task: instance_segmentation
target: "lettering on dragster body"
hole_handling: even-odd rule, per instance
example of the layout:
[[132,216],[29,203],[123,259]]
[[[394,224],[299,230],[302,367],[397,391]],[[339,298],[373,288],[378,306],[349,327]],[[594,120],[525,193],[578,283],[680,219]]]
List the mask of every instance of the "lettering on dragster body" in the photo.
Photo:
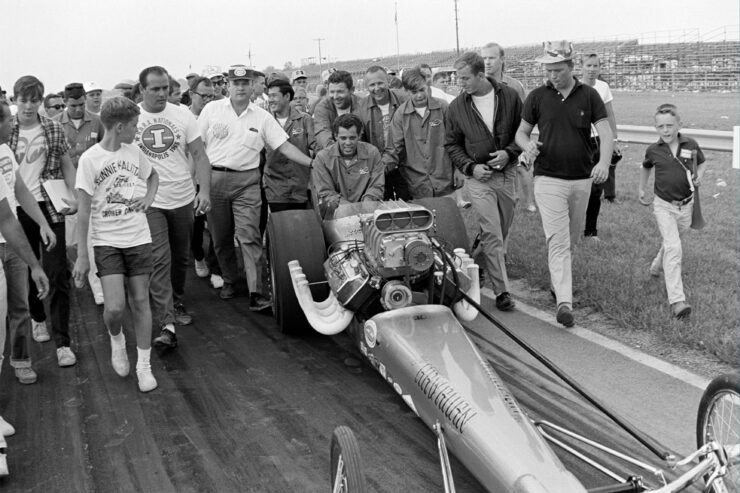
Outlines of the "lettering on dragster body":
[[430,364],[426,364],[419,369],[414,378],[414,382],[421,390],[424,394],[444,415],[460,433],[463,433],[465,427],[468,422],[478,414],[477,412],[465,398],[457,392],[443,376]]
[[133,175],[138,176],[139,172],[139,166],[133,163],[126,161],[116,161],[109,164],[102,169],[94,181],[95,185],[98,185],[119,171],[125,171],[130,173]]

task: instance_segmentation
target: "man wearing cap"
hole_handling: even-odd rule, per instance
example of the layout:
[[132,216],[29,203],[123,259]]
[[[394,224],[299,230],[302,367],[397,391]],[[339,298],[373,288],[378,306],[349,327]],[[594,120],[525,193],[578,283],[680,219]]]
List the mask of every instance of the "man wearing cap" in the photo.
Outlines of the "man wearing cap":
[[513,309],[515,305],[509,292],[510,288],[505,263],[505,243],[513,220],[516,202],[516,167],[520,150],[514,142],[515,134],[520,122],[522,104],[515,91],[485,75],[483,58],[475,52],[467,52],[454,63],[458,82],[464,90],[449,106],[445,120],[446,137],[445,147],[453,164],[467,177],[466,186],[475,212],[480,224],[482,246],[486,262],[486,270],[491,279],[493,289],[496,294],[496,306],[499,310],[506,311]]
[[221,72],[211,72],[204,75],[209,78],[214,88],[214,100],[221,100],[225,98],[225,88],[226,82],[224,76]]
[[[606,180],[613,148],[613,137],[604,103],[596,90],[582,83],[573,76],[572,44],[563,41],[556,44],[546,43],[544,55],[535,60],[544,65],[547,82],[531,92],[525,101],[521,123],[516,135],[516,142],[523,150],[528,160],[534,163],[534,195],[540,214],[548,248],[548,260],[551,284],[557,303],[556,321],[567,327],[573,326],[572,295],[571,249],[580,236],[584,226],[586,209],[592,182],[599,184]],[[597,165],[592,162],[591,125],[595,126],[600,138],[600,156]],[[539,129],[539,140],[531,140],[530,135],[535,124]]]
[[322,149],[334,143],[332,132],[332,124],[339,114],[358,113],[360,100],[354,93],[353,78],[349,72],[341,70],[335,70],[329,74],[327,79],[328,87],[328,94],[316,104],[313,115],[318,149]]
[[306,90],[308,85],[308,81],[307,76],[304,70],[299,69],[292,72],[291,83],[294,88],[294,90],[300,87]]
[[[69,83],[65,88],[63,93],[66,110],[55,119],[62,125],[65,137],[69,147],[69,155],[76,170],[80,156],[88,149],[102,140],[104,128],[98,116],[91,113],[86,109],[86,95],[82,83]],[[97,275],[97,269],[94,262],[91,262],[88,278],[96,304],[103,304],[104,300],[101,282]],[[76,246],[77,230],[77,215],[66,217],[66,224],[67,246]],[[88,244],[91,251],[92,245]]]
[[[159,175],[159,186],[153,203],[146,213],[152,239],[153,270],[150,279],[150,295],[153,321],[160,329],[160,335],[154,339],[154,345],[174,348],[177,344],[174,324],[185,325],[192,323],[192,318],[187,313],[183,304],[185,284],[189,261],[191,235],[194,214],[203,215],[210,207],[210,164],[206,155],[195,118],[188,108],[168,103],[169,75],[163,67],[153,66],[144,69],[139,76],[143,97],[135,141]],[[192,156],[195,166],[195,176],[200,189],[196,192],[193,182],[188,154]],[[140,181],[139,196],[144,196],[144,183]]]
[[84,87],[86,95],[86,109],[91,113],[99,116],[102,103],[102,87],[94,81],[84,83]]
[[253,311],[263,311],[272,305],[261,293],[261,272],[262,240],[259,228],[261,202],[259,165],[261,152],[266,146],[281,153],[296,165],[310,167],[312,160],[289,142],[287,134],[271,114],[250,102],[255,72],[242,65],[235,65],[228,70],[230,99],[209,103],[201,113],[198,123],[212,167],[212,208],[207,217],[218,259],[223,271],[224,285],[220,294],[222,299],[234,298],[234,284],[238,278],[234,246],[235,235],[241,248],[249,292],[249,309]]

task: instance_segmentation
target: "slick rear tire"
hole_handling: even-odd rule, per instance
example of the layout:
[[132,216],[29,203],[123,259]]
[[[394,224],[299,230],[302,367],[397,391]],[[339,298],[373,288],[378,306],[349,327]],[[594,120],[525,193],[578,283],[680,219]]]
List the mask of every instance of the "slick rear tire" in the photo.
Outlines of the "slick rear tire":
[[412,203],[424,206],[435,213],[435,226],[436,232],[434,235],[445,241],[442,241],[453,248],[462,248],[469,254],[470,245],[464,221],[455,200],[448,197],[430,197],[428,198],[415,199]]
[[[740,376],[736,373],[727,373],[712,380],[702,396],[698,410],[696,431],[697,437],[697,446],[700,447],[712,440],[716,441],[721,446],[737,445],[740,441]],[[724,483],[724,489],[719,485],[713,484],[712,491],[719,493],[740,491],[740,468],[736,465],[730,465],[725,476],[717,480]]]
[[349,427],[343,426],[339,426],[333,432],[331,444],[331,473],[332,491],[335,493],[341,492],[346,493],[366,493],[365,478],[358,443],[353,432]]
[[[278,326],[283,333],[296,336],[308,334],[312,332],[295,294],[287,262],[298,260],[309,283],[325,281],[323,266],[326,254],[322,230],[318,218],[313,210],[287,210],[279,212],[271,213],[268,222],[268,247],[273,310]],[[324,284],[315,284],[310,287],[315,300],[324,300],[328,295],[328,286]]]

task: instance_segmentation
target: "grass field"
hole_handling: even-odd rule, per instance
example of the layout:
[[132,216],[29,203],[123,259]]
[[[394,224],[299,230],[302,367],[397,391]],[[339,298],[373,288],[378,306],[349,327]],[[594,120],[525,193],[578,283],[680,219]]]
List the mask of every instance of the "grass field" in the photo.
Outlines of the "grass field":
[[[583,241],[576,247],[573,262],[576,318],[581,308],[596,308],[624,328],[656,332],[663,340],[704,350],[735,366],[740,362],[738,323],[738,272],[739,262],[738,239],[738,170],[732,170],[730,153],[705,152],[709,165],[701,190],[702,209],[709,226],[700,231],[690,230],[683,242],[683,277],[687,300],[694,307],[690,322],[680,322],[672,319],[666,296],[663,278],[652,278],[648,273],[649,264],[659,248],[661,239],[651,208],[641,205],[637,199],[637,187],[646,145],[621,144],[624,157],[617,167],[617,194],[620,204],[602,204],[598,227],[601,242]],[[525,212],[520,206],[510,235],[507,262],[510,277],[526,280],[530,286],[547,290],[549,283],[546,248],[539,215]],[[686,126],[727,130],[738,120],[738,95],[678,93],[675,102],[693,124]],[[619,124],[651,125],[654,108],[662,102],[671,101],[669,93],[616,93],[614,105]],[[732,120],[716,119],[726,113]],[[470,231],[477,227],[470,221]]]

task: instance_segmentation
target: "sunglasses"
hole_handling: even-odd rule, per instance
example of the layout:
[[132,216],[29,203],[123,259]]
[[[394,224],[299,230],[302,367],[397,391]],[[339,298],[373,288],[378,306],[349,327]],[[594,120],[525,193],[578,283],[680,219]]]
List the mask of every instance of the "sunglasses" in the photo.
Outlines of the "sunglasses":
[[215,85],[222,86],[226,83],[225,82],[224,80],[217,80],[219,81],[215,81],[211,82]]
[[212,100],[216,97],[214,95],[210,94],[204,94],[196,92],[193,92],[193,94],[197,95],[203,99],[206,100]]
[[59,110],[67,108],[65,104],[55,104],[57,105],[46,106],[46,109],[49,109],[54,108],[55,110]]

